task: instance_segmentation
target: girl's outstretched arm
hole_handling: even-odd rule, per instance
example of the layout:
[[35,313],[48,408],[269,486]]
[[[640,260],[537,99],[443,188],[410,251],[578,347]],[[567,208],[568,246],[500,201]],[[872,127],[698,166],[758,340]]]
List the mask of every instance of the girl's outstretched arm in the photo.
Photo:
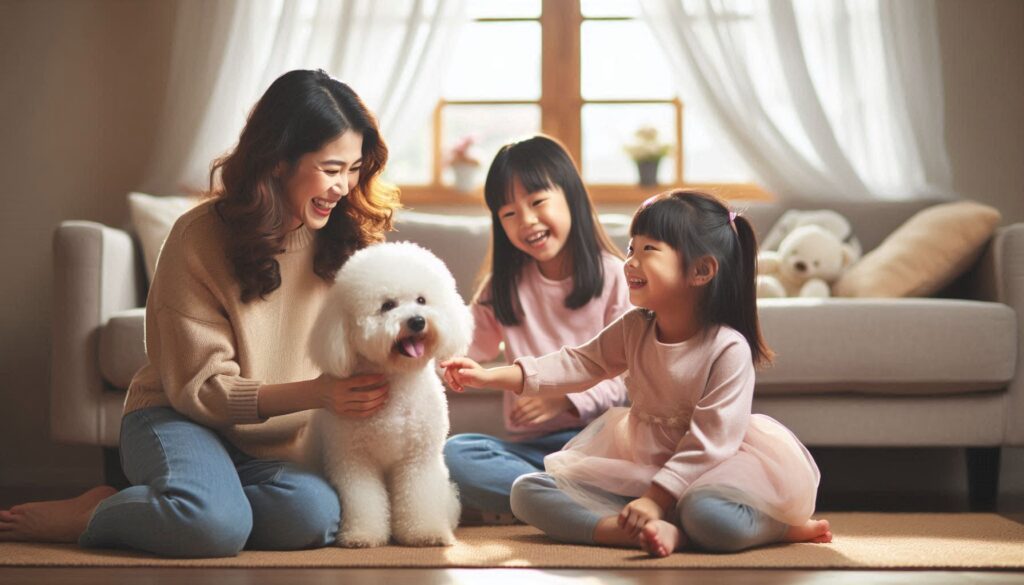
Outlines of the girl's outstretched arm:
[[523,372],[518,365],[505,366],[487,369],[468,357],[456,357],[445,361],[439,365],[445,369],[444,379],[452,389],[461,392],[465,386],[480,388],[493,388],[521,394],[523,386]]

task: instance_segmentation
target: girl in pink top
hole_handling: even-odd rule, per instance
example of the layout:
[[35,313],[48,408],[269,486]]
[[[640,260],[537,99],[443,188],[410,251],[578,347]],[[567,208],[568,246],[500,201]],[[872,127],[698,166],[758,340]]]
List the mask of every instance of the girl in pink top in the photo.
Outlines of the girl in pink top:
[[[491,361],[499,356],[503,342],[505,360],[541,355],[589,340],[629,308],[626,281],[620,269],[621,255],[604,232],[571,157],[559,143],[542,135],[504,146],[492,162],[485,185],[485,197],[493,219],[492,260],[488,275],[471,305],[475,320],[475,333],[468,355],[474,360]],[[477,433],[452,436],[445,446],[445,457],[453,479],[459,485],[466,521],[491,523],[512,520],[509,497],[513,481],[521,475],[542,470],[544,457],[564,446],[580,429],[609,408],[625,403],[625,388],[620,378],[613,378],[577,388],[586,391],[569,394],[521,397],[506,393],[503,408],[507,439]]]
[[586,344],[536,358],[519,358],[514,365],[486,370],[468,358],[456,358],[443,364],[455,390],[464,385],[498,388],[525,395],[548,396],[571,392],[625,372],[631,408],[613,408],[587,427],[561,451],[545,458],[546,472],[523,476],[514,484],[510,502],[516,516],[562,541],[619,546],[637,546],[658,557],[687,546],[718,552],[734,551],[778,541],[830,542],[832,537],[827,520],[811,520],[820,472],[800,441],[776,420],[750,412],[754,388],[754,366],[772,358],[760,334],[755,297],[756,241],[750,224],[709,195],[675,190],[649,199],[637,212],[630,227],[631,243],[624,269],[635,310],[627,313]]

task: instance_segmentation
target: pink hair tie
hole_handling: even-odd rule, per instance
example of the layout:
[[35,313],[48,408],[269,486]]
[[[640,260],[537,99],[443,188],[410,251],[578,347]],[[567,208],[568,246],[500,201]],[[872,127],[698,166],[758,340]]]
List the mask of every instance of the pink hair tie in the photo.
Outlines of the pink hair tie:
[[657,194],[650,197],[643,202],[640,207],[642,209],[646,208],[661,198],[661,194]]
[[734,211],[730,211],[729,214],[729,222],[732,223],[734,222],[738,214]]

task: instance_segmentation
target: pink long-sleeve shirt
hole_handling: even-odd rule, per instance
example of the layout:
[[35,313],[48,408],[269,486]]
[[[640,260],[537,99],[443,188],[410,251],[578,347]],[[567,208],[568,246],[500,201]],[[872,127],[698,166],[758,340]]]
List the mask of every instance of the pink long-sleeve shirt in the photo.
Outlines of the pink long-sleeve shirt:
[[[601,295],[578,309],[568,309],[564,301],[573,288],[572,278],[556,281],[545,278],[534,261],[524,266],[518,287],[518,296],[523,313],[519,325],[507,326],[500,323],[486,300],[474,302],[471,307],[475,320],[474,338],[467,355],[473,360],[484,362],[496,359],[501,351],[500,344],[504,342],[504,354],[509,363],[523,356],[539,356],[588,341],[630,308],[627,286],[620,259],[609,253],[603,253],[604,283]],[[611,407],[626,403],[626,393],[622,378],[614,378],[581,387],[582,391],[567,396],[579,413],[579,418],[567,412],[536,426],[521,426],[513,424],[510,415],[518,397],[505,392],[503,411],[506,429],[514,440],[524,440],[559,430],[582,427]]]
[[625,381],[632,404],[628,414],[641,425],[625,438],[629,446],[617,445],[621,452],[603,455],[616,458],[628,453],[631,461],[638,467],[653,469],[652,481],[679,497],[702,475],[737,453],[750,424],[755,378],[749,345],[741,334],[726,326],[716,326],[681,343],[663,343],[658,340],[654,318],[640,308],[625,314],[588,343],[537,358],[523,357],[516,360],[525,373],[523,396],[544,392],[559,393],[589,386],[597,381],[618,376],[628,370]]

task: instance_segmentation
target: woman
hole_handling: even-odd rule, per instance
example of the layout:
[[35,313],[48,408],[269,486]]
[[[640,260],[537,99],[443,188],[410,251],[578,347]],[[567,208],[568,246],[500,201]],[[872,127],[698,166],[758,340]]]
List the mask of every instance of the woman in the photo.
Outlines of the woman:
[[[170,557],[234,556],[242,549],[285,550],[324,546],[334,541],[341,514],[336,494],[324,479],[296,466],[304,451],[304,432],[310,409],[326,408],[341,416],[367,416],[383,406],[388,391],[380,376],[357,376],[343,381],[319,374],[308,357],[306,340],[336,271],[355,250],[382,239],[398,203],[396,193],[385,191],[377,180],[388,157],[374,118],[351,88],[320,71],[296,70],[280,76],[255,105],[233,152],[213,164],[210,199],[179,218],[166,240],[147,299],[146,342],[149,363],[135,375],[128,390],[120,434],[122,465],[133,486],[119,492],[108,486],[99,486],[74,499],[26,504],[0,512],[0,540],[79,542],[82,546],[136,549]],[[215,189],[218,171],[223,186]]]

